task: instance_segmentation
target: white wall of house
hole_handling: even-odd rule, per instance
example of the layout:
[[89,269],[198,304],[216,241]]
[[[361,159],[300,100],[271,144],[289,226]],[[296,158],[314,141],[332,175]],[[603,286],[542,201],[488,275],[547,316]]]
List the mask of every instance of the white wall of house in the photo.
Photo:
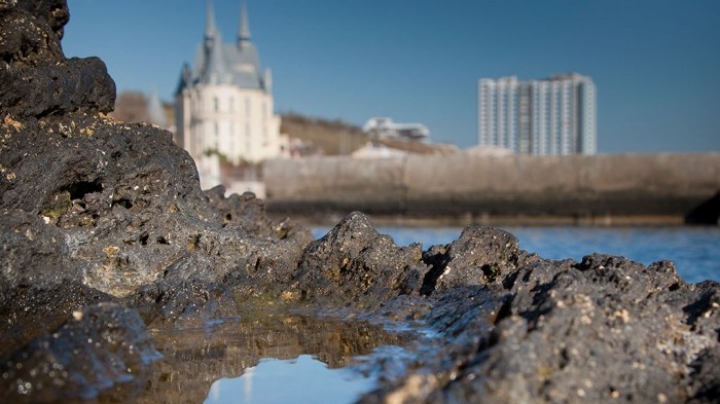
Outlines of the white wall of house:
[[243,161],[257,163],[267,159],[280,157],[287,154],[287,146],[280,134],[280,117],[273,113],[274,108],[272,95],[259,90],[247,90],[228,84],[200,85],[184,89],[182,95],[182,103],[188,106],[182,110],[189,115],[183,121],[184,146],[196,160],[208,151],[216,151],[225,156],[233,163],[238,164]]

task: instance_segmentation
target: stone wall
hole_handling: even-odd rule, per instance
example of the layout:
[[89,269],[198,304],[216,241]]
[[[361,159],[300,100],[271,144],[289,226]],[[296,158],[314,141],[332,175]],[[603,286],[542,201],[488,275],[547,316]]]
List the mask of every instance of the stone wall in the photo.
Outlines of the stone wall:
[[268,207],[271,211],[298,214],[318,212],[337,213],[359,210],[372,214],[418,216],[428,215],[455,216],[471,215],[482,217],[504,216],[596,218],[626,216],[682,217],[720,191],[720,153],[699,153],[695,154],[635,154],[580,156],[475,156],[464,154],[445,156],[412,156],[401,158],[367,160],[333,157],[270,161],[264,165]]

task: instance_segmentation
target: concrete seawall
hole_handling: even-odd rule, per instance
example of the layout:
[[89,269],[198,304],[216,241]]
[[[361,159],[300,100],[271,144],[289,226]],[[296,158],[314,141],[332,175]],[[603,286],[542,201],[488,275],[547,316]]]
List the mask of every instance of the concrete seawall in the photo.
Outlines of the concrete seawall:
[[267,205],[271,212],[301,214],[343,214],[356,209],[377,215],[468,217],[575,218],[593,220],[612,217],[665,217],[680,221],[698,206],[711,199],[720,191],[720,153],[700,153],[696,154],[640,154],[542,157],[521,155],[496,157],[461,154],[449,156],[411,156],[400,158],[366,160],[343,157],[332,157],[269,161],[263,169],[267,187]]

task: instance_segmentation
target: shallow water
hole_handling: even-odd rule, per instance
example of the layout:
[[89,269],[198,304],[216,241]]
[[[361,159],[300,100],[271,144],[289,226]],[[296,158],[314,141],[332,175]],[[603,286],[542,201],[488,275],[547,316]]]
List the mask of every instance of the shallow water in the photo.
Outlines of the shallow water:
[[218,321],[200,327],[153,331],[153,339],[164,358],[153,365],[153,373],[139,402],[144,403],[281,403],[289,402],[336,403],[350,403],[375,386],[376,377],[371,364],[376,359],[399,356],[386,348],[399,349],[415,338],[414,333],[405,331],[395,332],[361,321],[345,321],[329,318],[317,318],[272,310],[256,310],[236,318]]
[[372,376],[366,376],[350,368],[332,369],[312,355],[301,355],[295,359],[285,360],[270,358],[261,359],[257,366],[246,368],[242,376],[235,378],[223,378],[214,382],[204,402],[206,404],[262,404],[285,403],[352,403],[363,393],[373,388],[377,379]]
[[[518,237],[521,248],[530,252],[535,252],[544,258],[555,259],[571,258],[580,262],[583,256],[596,252],[621,256],[648,265],[656,261],[667,260],[674,262],[680,276],[688,282],[699,282],[705,280],[720,281],[720,227],[677,227],[509,227],[503,228]],[[458,238],[462,232],[462,228],[423,228],[379,227],[377,231],[391,235],[398,245],[407,245],[414,242],[422,242],[424,250],[435,244],[447,244]],[[320,237],[330,229],[318,227],[312,230],[315,236]]]

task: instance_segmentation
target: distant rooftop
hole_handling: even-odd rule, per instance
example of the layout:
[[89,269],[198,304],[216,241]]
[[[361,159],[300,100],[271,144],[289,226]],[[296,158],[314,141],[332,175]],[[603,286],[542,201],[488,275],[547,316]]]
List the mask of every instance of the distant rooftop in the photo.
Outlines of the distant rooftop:
[[260,61],[257,51],[251,40],[246,3],[241,3],[240,20],[237,37],[235,43],[222,43],[222,37],[215,24],[213,4],[211,0],[207,0],[206,25],[203,43],[198,46],[193,69],[186,65],[183,69],[178,91],[182,91],[184,87],[200,84],[232,84],[245,89],[252,89],[268,91],[269,84],[261,72]]

